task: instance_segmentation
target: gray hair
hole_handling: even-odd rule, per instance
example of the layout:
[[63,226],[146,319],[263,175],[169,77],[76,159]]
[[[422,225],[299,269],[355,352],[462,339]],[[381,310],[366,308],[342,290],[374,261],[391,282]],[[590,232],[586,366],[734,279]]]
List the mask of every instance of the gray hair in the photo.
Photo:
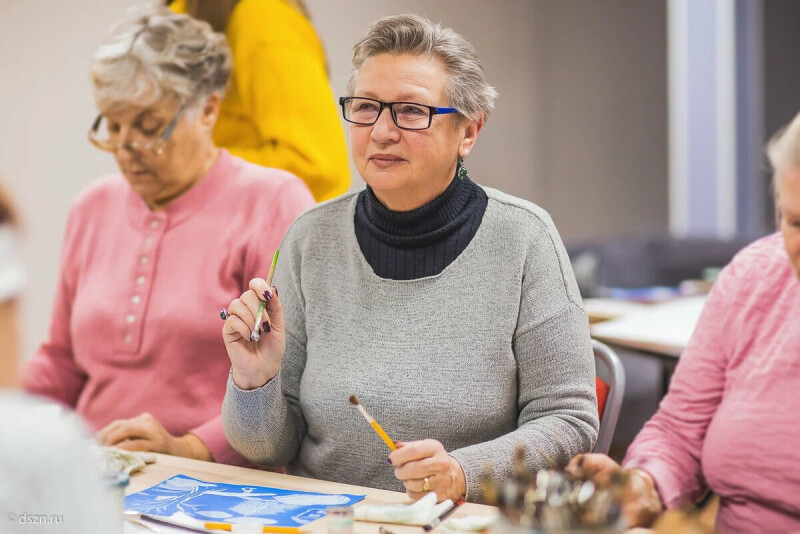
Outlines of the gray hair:
[[773,189],[777,200],[780,193],[779,188],[780,174],[789,170],[796,169],[800,169],[800,115],[798,113],[790,123],[776,132],[768,142],[766,148],[767,156],[770,164],[773,170]]
[[132,10],[128,18],[113,27],[95,55],[90,69],[98,107],[102,112],[118,104],[132,104],[146,107],[172,96],[187,106],[215,92],[223,94],[230,76],[232,61],[230,49],[223,34],[214,32],[209,24],[182,14],[175,14],[166,7],[155,5]]
[[407,14],[382,18],[372,24],[363,38],[354,46],[353,67],[348,83],[348,91],[353,94],[357,77],[367,59],[382,54],[393,54],[430,55],[441,60],[444,64],[449,75],[445,88],[449,106],[457,108],[461,114],[472,120],[477,120],[481,111],[484,115],[484,120],[488,120],[494,108],[494,103],[498,93],[486,80],[483,68],[474,46],[456,32],[415,14]]

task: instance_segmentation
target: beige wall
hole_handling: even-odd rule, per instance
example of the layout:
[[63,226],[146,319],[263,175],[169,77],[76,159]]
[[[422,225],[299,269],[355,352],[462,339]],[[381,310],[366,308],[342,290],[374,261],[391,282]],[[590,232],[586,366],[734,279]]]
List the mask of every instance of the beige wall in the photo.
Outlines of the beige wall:
[[[326,45],[335,95],[343,95],[353,44],[371,20],[387,14],[417,12],[451,26],[475,44],[484,63],[489,81],[501,92],[495,116],[485,129],[466,165],[476,181],[537,202],[550,211],[565,238],[617,234],[631,230],[666,229],[666,77],[663,3],[634,0],[349,0],[308,0],[315,22]],[[85,134],[95,113],[87,73],[89,58],[108,27],[131,0],[1,1],[0,6],[0,103],[0,176],[6,177],[26,219],[25,236],[29,281],[23,308],[23,348],[29,355],[46,335],[57,273],[58,256],[68,207],[75,194],[100,174],[116,169],[111,158],[90,147]]]
[[96,112],[92,100],[88,71],[89,58],[109,26],[130,3],[125,0],[71,0],[67,1],[29,0],[22,2],[0,0],[0,175],[9,186],[24,218],[25,256],[28,284],[23,303],[21,346],[24,354],[28,356],[44,338],[48,329],[57,274],[58,258],[68,207],[75,195],[100,174],[115,170],[111,157],[99,152],[87,142],[86,135]]
[[666,9],[665,2],[633,0],[537,0],[531,35],[533,43],[535,135],[533,149],[535,163],[533,172],[538,201],[549,210],[563,237],[571,240],[666,231],[668,227]]

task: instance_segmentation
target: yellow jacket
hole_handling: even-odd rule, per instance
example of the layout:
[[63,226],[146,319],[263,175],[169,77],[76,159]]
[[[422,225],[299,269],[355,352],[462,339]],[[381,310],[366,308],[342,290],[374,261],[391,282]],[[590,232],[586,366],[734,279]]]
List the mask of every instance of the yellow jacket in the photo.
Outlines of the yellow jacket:
[[[231,80],[214,133],[214,140],[218,146],[225,147],[233,154],[260,165],[288,170],[304,180],[318,202],[340,195],[348,190],[350,181],[346,144],[334,97],[327,77],[323,47],[312,25],[302,14],[282,0],[240,0],[231,14],[226,32],[233,56],[233,68]],[[177,12],[186,13],[186,0],[177,0],[169,6]]]

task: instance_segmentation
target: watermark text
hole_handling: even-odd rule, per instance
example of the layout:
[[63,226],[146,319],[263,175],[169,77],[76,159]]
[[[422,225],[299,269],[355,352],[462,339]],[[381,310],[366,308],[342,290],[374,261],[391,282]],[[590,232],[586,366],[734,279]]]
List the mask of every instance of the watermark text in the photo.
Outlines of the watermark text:
[[6,514],[6,519],[8,523],[26,525],[59,525],[63,523],[63,516],[58,514],[46,514],[30,513],[24,512],[19,514],[10,512]]

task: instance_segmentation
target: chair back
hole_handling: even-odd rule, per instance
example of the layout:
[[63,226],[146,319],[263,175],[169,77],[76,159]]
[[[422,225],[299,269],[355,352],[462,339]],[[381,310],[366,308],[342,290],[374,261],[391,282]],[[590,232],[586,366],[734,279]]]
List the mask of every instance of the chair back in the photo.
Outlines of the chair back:
[[603,343],[596,340],[592,340],[596,371],[596,382],[598,402],[598,408],[600,423],[598,438],[593,451],[597,453],[608,454],[613,436],[618,420],[625,389],[625,370],[619,357],[613,350]]

